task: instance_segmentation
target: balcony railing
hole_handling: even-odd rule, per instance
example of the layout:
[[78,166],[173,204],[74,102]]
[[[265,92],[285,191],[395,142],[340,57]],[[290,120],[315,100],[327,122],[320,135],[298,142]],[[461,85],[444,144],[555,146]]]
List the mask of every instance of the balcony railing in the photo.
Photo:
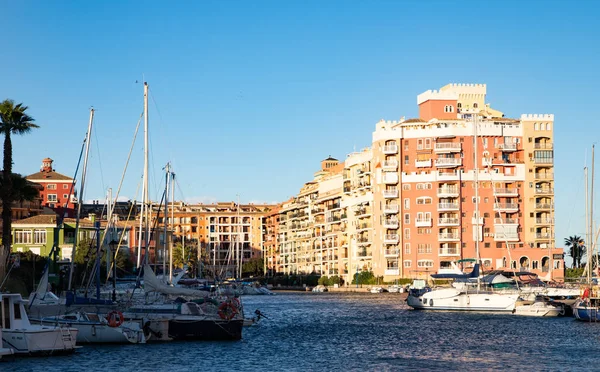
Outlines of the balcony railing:
[[438,206],[438,210],[458,210],[459,208],[459,207],[458,203],[439,203]]
[[383,193],[384,198],[398,198],[398,196],[399,194],[397,189],[393,190],[384,190]]
[[459,239],[459,234],[457,233],[439,233],[438,239],[441,241],[446,241],[450,240],[450,241]]
[[438,225],[441,226],[447,226],[458,225],[460,221],[459,218],[439,218],[438,221]]
[[398,234],[386,234],[384,237],[384,243],[398,243],[399,239],[399,238]]
[[432,220],[430,219],[415,219],[415,226],[418,227],[431,227],[432,225]]
[[536,173],[535,175],[535,179],[553,179],[553,173],[551,172],[545,172],[543,173]]
[[539,239],[549,239],[553,238],[553,234],[548,232],[546,232],[538,233],[540,232],[536,233],[536,238]]
[[495,203],[494,205],[494,209],[497,210],[517,210],[519,209],[519,205],[515,203]]
[[398,167],[398,161],[396,160],[388,160],[383,162],[383,169],[386,170],[396,170]]
[[383,208],[383,212],[387,214],[393,214],[398,213],[399,209],[399,205],[395,204],[385,204]]
[[387,184],[397,184],[399,180],[398,174],[396,173],[384,173],[383,180],[384,183]]
[[416,160],[415,163],[415,167],[431,167],[432,162],[431,159],[426,159],[428,160]]
[[553,188],[536,188],[535,191],[536,194],[554,194],[554,192]]
[[458,187],[442,187],[437,189],[437,193],[438,197],[443,197],[458,196],[459,192],[459,191]]
[[553,158],[547,157],[534,157],[532,161],[536,164],[553,164]]
[[384,252],[385,255],[388,256],[397,256],[399,253],[399,249],[395,248],[393,249],[386,249]]
[[387,219],[383,221],[383,226],[384,228],[397,229],[399,226],[399,221],[396,219]]
[[517,224],[519,223],[518,219],[510,218],[495,218],[494,220],[494,224],[500,225],[505,224]]
[[461,151],[462,145],[461,147],[461,143],[457,142],[450,142],[448,143],[436,143],[434,147],[434,151],[437,152],[457,152]]
[[536,209],[551,209],[553,208],[553,204],[551,203],[536,203]]
[[518,196],[518,189],[516,188],[497,188],[495,189],[494,190],[494,195],[503,196]]
[[438,180],[443,181],[449,181],[458,180],[460,174],[455,171],[438,171],[438,177],[437,175]]
[[383,153],[386,154],[394,154],[398,153],[398,146],[395,144],[391,145],[387,145],[383,147]]
[[437,158],[439,159],[435,159],[435,166],[438,167],[456,167],[461,165],[462,163],[462,159],[460,158]]
[[498,148],[499,147],[502,151],[516,151],[517,149],[517,144],[513,143],[505,143],[503,144],[499,144]]
[[553,223],[553,219],[551,218],[536,218],[536,223],[539,224],[551,224]]
[[535,149],[551,149],[553,148],[553,144],[551,143],[535,143],[534,146]]
[[439,255],[442,256],[456,256],[460,255],[460,249],[457,247],[440,247],[439,250]]

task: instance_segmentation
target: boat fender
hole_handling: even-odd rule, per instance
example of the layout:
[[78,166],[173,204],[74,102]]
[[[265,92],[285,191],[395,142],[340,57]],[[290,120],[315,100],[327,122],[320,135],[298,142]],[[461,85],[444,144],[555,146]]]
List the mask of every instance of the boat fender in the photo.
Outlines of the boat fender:
[[218,310],[218,314],[221,319],[227,320],[231,320],[238,312],[237,308],[235,306],[232,302],[228,301],[221,303]]
[[110,312],[109,312],[107,316],[108,325],[111,327],[119,327],[124,321],[124,317],[123,313],[119,311],[114,310]]

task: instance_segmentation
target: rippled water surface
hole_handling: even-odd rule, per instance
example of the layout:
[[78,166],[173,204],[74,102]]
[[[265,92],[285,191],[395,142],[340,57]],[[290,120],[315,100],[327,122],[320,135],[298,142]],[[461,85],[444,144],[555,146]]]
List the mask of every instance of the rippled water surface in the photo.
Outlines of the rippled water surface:
[[324,370],[490,370],[494,369],[535,370],[600,370],[600,324],[576,322],[571,318],[529,318],[510,315],[413,311],[405,305],[398,294],[279,293],[275,296],[248,296],[243,299],[247,313],[259,308],[269,318],[252,327],[245,328],[242,342],[175,342],[159,344],[105,346],[85,346],[70,356],[19,358],[0,362],[0,371],[189,371],[272,370],[301,371]]

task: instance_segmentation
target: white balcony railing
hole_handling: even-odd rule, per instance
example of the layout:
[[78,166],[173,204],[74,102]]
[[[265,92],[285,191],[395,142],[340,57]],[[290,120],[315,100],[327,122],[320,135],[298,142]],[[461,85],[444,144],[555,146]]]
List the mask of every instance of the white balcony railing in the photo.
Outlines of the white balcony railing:
[[551,143],[535,143],[534,146],[535,149],[551,149],[553,148],[553,144]]
[[386,184],[397,184],[399,180],[398,173],[384,173],[383,178],[383,182]]
[[541,173],[536,173],[535,175],[535,179],[553,179],[553,173],[551,172],[543,172]]
[[518,196],[518,189],[516,188],[497,188],[495,189],[494,190],[494,195],[501,196]]
[[386,154],[397,154],[398,152],[398,146],[395,144],[391,145],[387,145],[383,147],[383,153]]
[[395,160],[387,160],[383,162],[383,169],[386,170],[396,170],[398,167],[398,161],[394,159]]
[[459,218],[439,218],[438,221],[438,225],[441,226],[448,226],[459,225],[460,221]]
[[438,167],[456,167],[461,165],[462,163],[462,159],[460,158],[437,158],[439,159],[435,159],[435,166]]
[[519,223],[518,219],[510,218],[495,218],[494,220],[494,224],[500,225],[509,224],[517,224]]
[[398,234],[386,234],[384,237],[384,243],[393,244],[394,244],[398,243],[399,239],[399,238]]
[[535,190],[535,194],[542,195],[554,194],[554,192],[553,188],[536,188]]
[[439,255],[442,256],[459,256],[460,254],[460,249],[456,247],[440,247],[439,250]]
[[399,221],[396,219],[387,219],[383,221],[383,227],[386,228],[393,229],[397,229],[399,226]]
[[438,197],[443,197],[458,196],[459,192],[459,191],[458,187],[442,187],[437,189],[437,193]]
[[497,210],[517,210],[519,209],[519,205],[515,203],[495,203],[494,205],[494,209]]
[[449,241],[458,240],[459,238],[459,234],[457,233],[439,233],[438,239],[441,241]]
[[447,143],[436,143],[434,147],[434,151],[437,152],[457,152],[461,151],[462,148],[461,143],[457,142],[451,142]]
[[384,198],[398,198],[399,193],[397,189],[392,189],[394,190],[383,190],[383,194]]
[[387,249],[384,251],[384,255],[389,256],[397,256],[399,253],[399,249],[395,248],[393,249]]
[[459,207],[458,203],[439,203],[438,206],[438,210],[458,210],[459,208]]
[[536,209],[551,209],[553,208],[553,204],[551,203],[536,203]]
[[536,221],[537,224],[551,224],[553,223],[553,219],[551,218],[537,218]]
[[506,143],[502,144],[499,144],[499,148],[504,151],[516,151],[517,149],[517,144],[513,143]]
[[432,225],[432,220],[430,219],[415,219],[415,226],[418,227],[431,227]]
[[385,204],[383,208],[383,212],[387,214],[393,214],[398,213],[399,209],[399,205],[395,204]]
[[431,167],[432,162],[431,159],[426,159],[428,160],[416,160],[415,163],[415,167]]

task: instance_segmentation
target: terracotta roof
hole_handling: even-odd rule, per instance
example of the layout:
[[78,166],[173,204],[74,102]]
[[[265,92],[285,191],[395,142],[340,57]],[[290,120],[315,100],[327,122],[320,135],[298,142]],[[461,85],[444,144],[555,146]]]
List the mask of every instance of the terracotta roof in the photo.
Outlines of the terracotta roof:
[[426,122],[426,121],[419,118],[411,118],[401,122],[404,123],[422,123]]
[[34,216],[20,220],[15,221],[11,224],[13,225],[26,224],[40,224],[38,225],[46,224],[44,225],[53,224],[55,225],[57,220],[57,215],[36,215],[38,216]]
[[72,178],[53,171],[49,172],[39,172],[26,176],[25,178],[29,180],[40,180],[44,179],[53,180],[73,180]]

